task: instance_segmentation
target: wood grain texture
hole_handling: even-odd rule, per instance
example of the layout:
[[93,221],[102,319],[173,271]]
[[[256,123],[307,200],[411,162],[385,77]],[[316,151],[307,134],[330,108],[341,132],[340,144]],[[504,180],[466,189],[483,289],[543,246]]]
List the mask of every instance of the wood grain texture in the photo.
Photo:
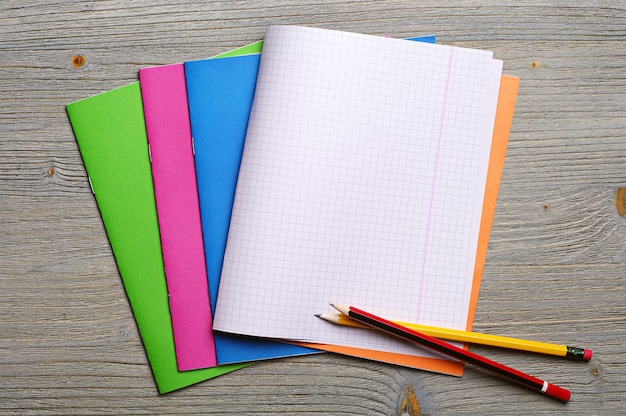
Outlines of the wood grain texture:
[[[626,186],[626,3],[622,1],[579,1],[554,5],[530,0],[497,2],[371,1],[153,1],[3,0],[0,4],[0,292],[0,414],[316,414],[351,415],[568,414],[589,415],[626,414],[626,218],[619,215],[614,201],[617,188]],[[461,379],[327,354],[264,362],[165,396],[158,397],[64,107],[67,103],[135,81],[140,67],[202,58],[259,40],[268,24],[297,24],[396,37],[435,34],[439,43],[489,49],[504,62],[505,73],[522,78],[475,322],[475,330],[592,348],[595,358],[589,363],[572,363],[553,358],[475,346],[475,351],[573,390],[572,401],[565,405],[469,368]],[[86,64],[75,69],[72,56],[84,55]],[[413,399],[420,409],[406,405]]]

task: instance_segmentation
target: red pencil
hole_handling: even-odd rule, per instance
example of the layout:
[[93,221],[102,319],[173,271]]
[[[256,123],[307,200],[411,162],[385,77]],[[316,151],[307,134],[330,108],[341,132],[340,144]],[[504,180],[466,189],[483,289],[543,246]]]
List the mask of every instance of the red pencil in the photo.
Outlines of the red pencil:
[[570,391],[484,357],[448,343],[413,330],[354,307],[335,304],[330,305],[343,314],[370,326],[405,339],[409,340],[436,351],[495,373],[510,380],[557,399],[565,402],[569,400],[571,395]]

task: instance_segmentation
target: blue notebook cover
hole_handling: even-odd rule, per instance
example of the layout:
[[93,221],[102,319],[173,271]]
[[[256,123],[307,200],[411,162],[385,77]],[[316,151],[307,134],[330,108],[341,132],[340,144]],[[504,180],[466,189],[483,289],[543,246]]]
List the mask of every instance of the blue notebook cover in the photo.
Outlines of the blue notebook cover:
[[[194,144],[196,172],[209,285],[211,307],[214,314],[236,186],[249,115],[251,109],[261,54],[249,55],[185,62],[185,71],[191,128]],[[218,365],[315,353],[321,351],[275,341],[220,333],[214,335]],[[435,36],[407,39],[435,44]]]
[[[185,68],[192,133],[194,143],[196,171],[209,284],[211,306],[214,314],[234,195],[249,115],[255,88],[260,54],[187,62]],[[215,340],[218,364],[232,363],[314,353],[320,351],[275,341],[215,333]]]

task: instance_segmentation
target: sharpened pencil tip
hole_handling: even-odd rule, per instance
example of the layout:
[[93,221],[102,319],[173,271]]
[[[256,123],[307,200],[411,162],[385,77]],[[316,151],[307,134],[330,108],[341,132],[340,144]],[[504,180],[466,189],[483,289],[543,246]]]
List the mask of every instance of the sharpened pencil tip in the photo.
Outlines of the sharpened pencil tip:
[[331,306],[343,314],[347,316],[348,316],[349,312],[349,307],[345,305],[337,304],[331,304]]
[[321,314],[315,314],[316,317],[321,318]]

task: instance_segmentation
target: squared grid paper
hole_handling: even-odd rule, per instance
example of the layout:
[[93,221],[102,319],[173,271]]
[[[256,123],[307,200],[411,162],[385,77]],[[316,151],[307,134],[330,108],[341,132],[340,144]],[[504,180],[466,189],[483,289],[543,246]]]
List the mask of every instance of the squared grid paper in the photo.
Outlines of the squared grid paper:
[[479,51],[310,28],[274,26],[267,30],[238,183],[221,280],[214,328],[228,332],[415,354],[415,348],[373,331],[356,331],[323,323],[313,314],[329,311],[328,302],[351,304],[389,318],[461,329],[466,327],[487,167],[500,76],[490,52]]

